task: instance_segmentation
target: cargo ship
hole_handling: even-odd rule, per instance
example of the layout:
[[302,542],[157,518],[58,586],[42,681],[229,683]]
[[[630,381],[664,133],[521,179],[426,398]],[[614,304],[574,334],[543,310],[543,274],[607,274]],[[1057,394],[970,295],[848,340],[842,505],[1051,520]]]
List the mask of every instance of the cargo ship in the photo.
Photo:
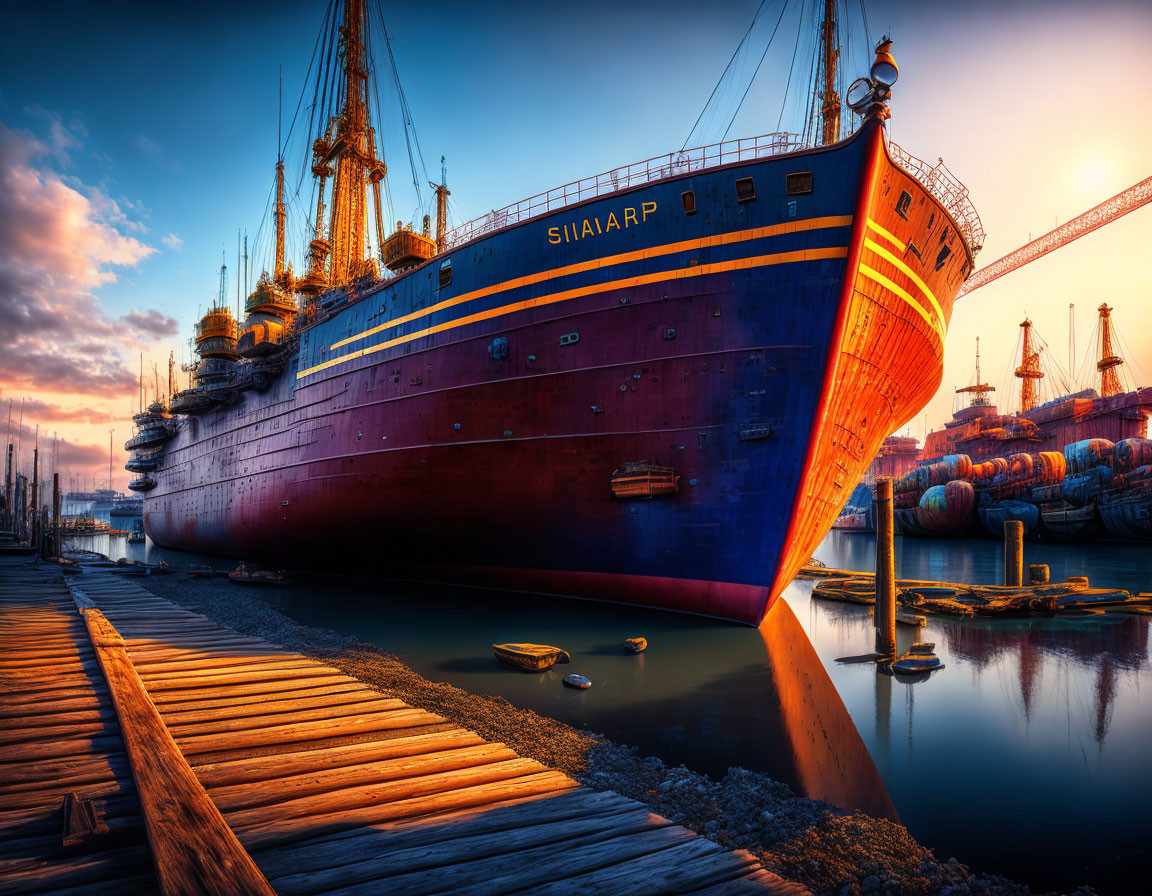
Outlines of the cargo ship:
[[[967,192],[942,165],[926,165],[887,139],[885,122],[897,70],[888,39],[879,44],[871,71],[846,93],[859,128],[845,137],[826,7],[819,136],[812,146],[787,133],[741,139],[669,154],[550,190],[448,231],[446,179],[436,186],[436,221],[385,232],[379,194],[387,168],[377,155],[365,85],[374,69],[366,49],[367,10],[360,0],[330,6],[332,80],[318,97],[310,168],[318,190],[306,271],[298,278],[285,263],[283,157],[276,165],[275,264],[248,299],[242,324],[221,300],[197,324],[195,384],[135,420],[142,436],[129,459],[149,538],[159,545],[301,568],[335,553],[398,576],[625,602],[757,624],[827,531],[886,435],[921,409],[940,384],[944,341],[955,295],[972,268],[984,234]],[[369,208],[375,211],[377,257],[367,251]]]

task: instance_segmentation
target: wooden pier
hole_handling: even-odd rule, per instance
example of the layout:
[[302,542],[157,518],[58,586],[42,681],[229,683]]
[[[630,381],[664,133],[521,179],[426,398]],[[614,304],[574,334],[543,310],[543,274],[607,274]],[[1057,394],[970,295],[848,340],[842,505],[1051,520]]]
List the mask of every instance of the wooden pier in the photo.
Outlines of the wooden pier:
[[429,712],[406,705],[318,661],[228,629],[114,576],[92,571],[66,579],[58,567],[22,558],[0,558],[0,892],[5,894],[248,893],[315,894],[574,894],[807,894],[807,890],[769,873],[747,852],[727,850],[612,792],[597,791]]

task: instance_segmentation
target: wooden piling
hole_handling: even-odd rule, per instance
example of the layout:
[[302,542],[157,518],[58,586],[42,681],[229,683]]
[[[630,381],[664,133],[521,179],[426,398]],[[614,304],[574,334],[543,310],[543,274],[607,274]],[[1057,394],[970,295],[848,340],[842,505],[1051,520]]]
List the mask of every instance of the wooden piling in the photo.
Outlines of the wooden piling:
[[39,481],[38,458],[38,447],[35,447],[33,457],[33,470],[31,490],[31,539],[30,544],[39,550],[41,546],[40,542],[39,521]]
[[5,511],[3,525],[4,530],[14,530],[13,495],[13,479],[14,445],[8,442],[6,456],[5,489],[4,493],[5,503]]
[[1045,564],[1030,564],[1028,568],[1029,572],[1029,583],[1035,585],[1048,584],[1050,580],[1050,573],[1049,566]]
[[1023,584],[1023,523],[1018,520],[1009,520],[1004,522],[1004,585],[1009,586],[1019,586]]
[[895,656],[896,647],[895,630],[895,570],[893,482],[891,478],[877,478],[875,519],[876,529],[876,570],[874,622],[876,631],[875,648],[876,652],[890,657]]
[[61,555],[61,538],[60,527],[61,505],[60,482],[59,472],[53,473],[53,504],[52,527],[52,555],[58,559]]

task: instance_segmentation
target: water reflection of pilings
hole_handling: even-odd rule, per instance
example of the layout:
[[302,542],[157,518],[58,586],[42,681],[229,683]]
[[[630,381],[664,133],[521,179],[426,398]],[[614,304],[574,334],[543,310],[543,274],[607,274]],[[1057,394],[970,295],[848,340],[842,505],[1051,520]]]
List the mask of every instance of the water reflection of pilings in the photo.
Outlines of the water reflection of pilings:
[[1148,616],[1101,616],[1101,621],[1056,619],[1013,622],[982,622],[950,620],[942,622],[940,630],[951,653],[972,663],[981,669],[1012,653],[1016,654],[1020,695],[1026,718],[1031,720],[1036,688],[1046,661],[1072,662],[1083,669],[1096,672],[1093,736],[1099,745],[1104,743],[1113,713],[1118,672],[1138,670],[1148,660]]

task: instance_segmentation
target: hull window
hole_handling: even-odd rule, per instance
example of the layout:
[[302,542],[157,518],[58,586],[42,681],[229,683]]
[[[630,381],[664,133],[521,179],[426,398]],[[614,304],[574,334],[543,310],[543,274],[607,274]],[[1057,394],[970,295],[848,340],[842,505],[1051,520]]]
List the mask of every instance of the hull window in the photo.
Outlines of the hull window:
[[737,179],[735,183],[738,202],[748,202],[756,199],[755,188],[753,178],[749,177]]
[[813,177],[812,172],[799,172],[786,175],[786,191],[788,195],[810,194],[813,190]]

